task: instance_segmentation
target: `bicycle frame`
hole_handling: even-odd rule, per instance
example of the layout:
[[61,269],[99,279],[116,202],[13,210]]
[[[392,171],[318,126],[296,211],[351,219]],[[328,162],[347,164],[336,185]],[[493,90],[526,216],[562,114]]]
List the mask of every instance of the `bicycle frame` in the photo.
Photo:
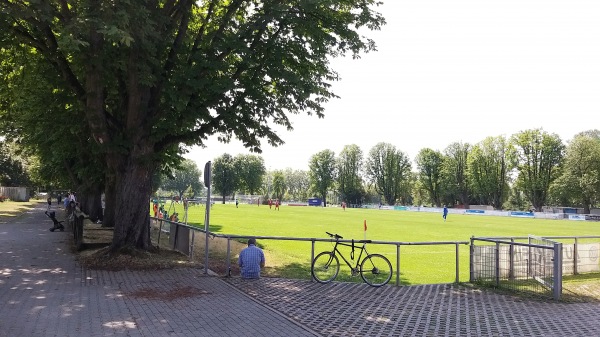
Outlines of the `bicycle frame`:
[[[362,247],[357,247],[353,244],[340,242],[337,239],[335,244],[332,250],[333,255],[340,256],[350,269],[354,272],[358,269],[363,255],[368,256],[369,255],[366,249],[366,244],[372,241],[368,240],[361,240],[357,243],[362,243]],[[348,260],[342,253],[338,248],[338,245],[352,247],[353,251],[355,247],[360,249],[360,253],[357,259],[356,258],[356,263],[354,267],[352,265]],[[351,259],[352,261],[352,256]]]

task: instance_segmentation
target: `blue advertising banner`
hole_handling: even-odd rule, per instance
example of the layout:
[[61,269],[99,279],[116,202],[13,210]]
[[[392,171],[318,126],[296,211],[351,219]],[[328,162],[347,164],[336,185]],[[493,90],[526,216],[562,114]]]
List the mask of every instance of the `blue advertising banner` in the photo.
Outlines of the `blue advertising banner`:
[[465,214],[483,214],[486,212],[483,210],[475,210],[467,209],[469,210],[465,210]]
[[308,205],[311,206],[320,206],[322,205],[321,200],[320,198],[312,198],[308,199]]
[[533,212],[519,211],[511,211],[510,214],[510,216],[523,217],[534,217],[534,213]]

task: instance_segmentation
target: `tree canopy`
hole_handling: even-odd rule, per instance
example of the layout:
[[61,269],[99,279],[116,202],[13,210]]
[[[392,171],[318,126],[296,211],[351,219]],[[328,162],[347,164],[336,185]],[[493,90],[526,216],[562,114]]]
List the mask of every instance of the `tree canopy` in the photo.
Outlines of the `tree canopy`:
[[[235,136],[253,151],[260,152],[263,140],[274,146],[284,143],[275,130],[276,125],[292,129],[289,114],[306,113],[322,117],[324,112],[323,104],[336,96],[331,90],[331,83],[339,78],[329,64],[330,58],[349,54],[354,57],[375,49],[375,43],[362,34],[362,30],[378,29],[386,22],[373,8],[381,4],[374,0],[326,1],[299,0],[287,1],[164,0],[153,2],[55,1],[20,2],[8,0],[0,2],[0,47],[23,56],[11,58],[11,67],[17,69],[40,63],[45,67],[44,79],[56,78],[45,98],[55,98],[56,111],[40,116],[46,121],[70,115],[87,125],[84,143],[78,145],[89,154],[95,145],[105,173],[107,200],[114,200],[115,226],[112,251],[128,246],[144,249],[150,248],[148,200],[151,194],[153,173],[185,150],[182,146],[201,145],[213,134],[225,142]],[[14,105],[3,105],[4,117],[18,112]],[[66,98],[59,98],[58,93],[66,93]]]

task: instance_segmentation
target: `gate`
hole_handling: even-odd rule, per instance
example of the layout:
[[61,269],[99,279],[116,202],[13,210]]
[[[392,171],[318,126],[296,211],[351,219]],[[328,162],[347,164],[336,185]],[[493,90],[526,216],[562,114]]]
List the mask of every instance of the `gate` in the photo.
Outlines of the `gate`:
[[482,284],[519,291],[531,292],[537,294],[551,296],[558,301],[562,292],[562,243],[539,237],[529,236],[528,243],[503,240],[491,238],[472,237],[470,251],[470,282]]

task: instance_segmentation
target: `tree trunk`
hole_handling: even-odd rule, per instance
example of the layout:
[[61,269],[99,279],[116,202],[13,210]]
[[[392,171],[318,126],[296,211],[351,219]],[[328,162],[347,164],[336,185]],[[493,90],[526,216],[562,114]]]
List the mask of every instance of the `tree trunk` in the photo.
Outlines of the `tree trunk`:
[[[152,176],[152,165],[144,161],[128,158],[127,165],[123,166],[124,170],[117,175],[116,188],[115,223],[113,241],[111,248],[111,252],[117,252],[123,248],[133,248],[147,250],[151,249],[150,232],[150,222],[149,201],[151,196]],[[130,153],[130,157],[137,157]]]
[[115,188],[116,184],[116,180],[113,175],[106,174],[105,183],[105,197],[104,214],[103,218],[102,227],[114,227],[115,225],[116,196],[116,190]]
[[100,187],[98,186],[86,191],[83,191],[79,199],[81,206],[81,210],[88,215],[91,221],[95,222],[102,219],[101,191]]

